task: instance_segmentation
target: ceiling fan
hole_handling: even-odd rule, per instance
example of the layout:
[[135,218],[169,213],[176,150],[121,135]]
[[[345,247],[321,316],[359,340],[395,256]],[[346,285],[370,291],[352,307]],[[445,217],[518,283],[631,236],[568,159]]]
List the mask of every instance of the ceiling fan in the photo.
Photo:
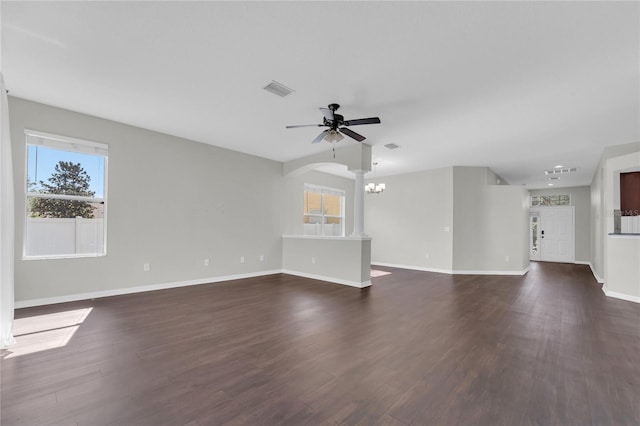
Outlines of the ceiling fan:
[[363,142],[366,138],[348,128],[349,126],[382,123],[378,117],[365,118],[350,120],[344,120],[344,117],[336,112],[340,107],[340,104],[332,103],[326,108],[321,107],[319,108],[324,116],[322,124],[296,125],[290,125],[285,128],[311,127],[329,127],[315,138],[311,143],[318,143],[324,140],[332,143],[337,142],[343,139],[342,134],[346,135],[359,142]]

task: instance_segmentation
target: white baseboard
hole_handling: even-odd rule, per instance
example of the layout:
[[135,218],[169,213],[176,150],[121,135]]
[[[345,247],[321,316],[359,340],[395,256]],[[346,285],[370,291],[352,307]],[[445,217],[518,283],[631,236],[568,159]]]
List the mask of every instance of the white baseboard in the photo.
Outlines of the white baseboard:
[[137,293],[182,287],[187,286],[207,284],[249,278],[264,276],[282,273],[345,285],[360,288],[371,286],[371,280],[361,283],[324,276],[303,273],[295,271],[285,270],[269,270],[249,273],[214,277],[192,280],[131,287],[100,291],[67,295],[55,297],[17,301],[15,303],[15,309],[70,302]]
[[282,270],[269,270],[250,273],[214,277],[192,280],[131,287],[85,293],[75,294],[55,297],[18,301],[15,302],[15,309],[45,305],[69,302],[121,295],[174,288],[235,280],[277,274],[282,272]]
[[600,284],[604,284],[604,278],[600,277],[595,270],[591,264],[590,262],[589,264],[590,268],[593,274],[596,279],[596,281]]
[[526,274],[530,268],[528,267],[520,271],[494,271],[472,270],[460,270],[442,269],[408,265],[395,264],[379,262],[372,262],[372,267],[373,265],[405,269],[422,271],[458,275],[506,275],[521,276]]
[[[336,278],[282,269],[214,277],[183,281],[131,287],[61,296],[20,301],[15,302],[15,309],[99,298],[181,287],[221,282],[276,274],[281,273],[340,284],[358,288],[364,288],[372,285],[370,280],[363,283]],[[376,262],[372,262],[372,266],[380,266],[439,273],[458,275],[506,275],[521,276],[529,272],[529,266],[521,271],[468,271],[433,268],[410,265]],[[640,303],[640,297],[629,296],[622,293],[608,292],[603,286],[603,290],[607,296]],[[584,262],[590,266],[593,273],[599,283],[605,282],[597,275],[590,262]],[[582,264],[583,262],[575,262]]]
[[575,261],[574,264],[578,264],[587,265],[590,267],[591,271],[594,276],[596,280],[599,284],[603,284],[604,283],[604,279],[599,276],[595,270],[591,262],[587,261]]
[[280,272],[291,275],[323,281],[355,287],[360,288],[364,288],[372,285],[370,280],[364,282],[358,282],[346,280],[325,276],[284,269]]
[[397,268],[404,269],[431,272],[449,274],[453,273],[451,269],[442,269],[425,267],[409,265],[378,262],[372,262],[371,265],[374,266],[380,266]]
[[519,276],[523,276],[529,271],[530,267],[528,265],[526,268],[520,271],[486,271],[464,270],[454,270],[453,273],[455,275],[498,275]]
[[632,302],[639,303],[640,303],[640,297],[636,296],[626,295],[626,294],[609,291],[608,291],[603,285],[602,290],[606,296]]
[[577,261],[576,264],[585,264],[589,266],[598,284],[603,284],[602,289],[603,293],[608,297],[610,297],[627,301],[638,303],[640,303],[640,297],[636,296],[633,296],[621,293],[609,291],[604,284],[604,279],[599,276],[595,270],[591,262],[585,262]]

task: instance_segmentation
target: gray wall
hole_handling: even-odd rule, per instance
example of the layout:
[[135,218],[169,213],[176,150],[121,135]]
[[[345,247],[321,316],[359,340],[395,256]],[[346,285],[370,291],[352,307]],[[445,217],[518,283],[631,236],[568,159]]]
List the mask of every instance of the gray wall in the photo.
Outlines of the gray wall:
[[591,231],[590,259],[591,267],[598,281],[602,283],[604,279],[604,206],[603,197],[604,193],[603,174],[603,160],[601,160],[598,166],[590,187],[591,215],[591,221],[590,225]]
[[[281,163],[206,145],[110,121],[10,97],[10,110],[16,198],[16,243],[15,293],[17,301],[54,297],[100,291],[281,269],[284,193]],[[24,225],[25,128],[109,144],[107,257],[47,260],[21,260]],[[143,263],[150,263],[152,270],[143,273]],[[204,258],[211,258],[209,267],[203,265]],[[245,256],[246,263],[240,264],[240,256]],[[259,260],[260,255],[266,256],[264,262]]]
[[571,205],[575,206],[575,261],[582,262],[589,262],[591,258],[591,245],[592,241],[591,232],[591,217],[592,213],[591,192],[591,188],[587,186],[581,187],[556,188],[531,190],[529,192],[531,196],[548,195],[570,195]]
[[495,185],[500,178],[487,167],[450,167],[416,173],[387,177],[376,180],[386,184],[386,190],[380,194],[366,196],[365,221],[365,231],[372,236],[372,263],[402,265],[415,268],[459,272],[520,272],[528,267],[528,193],[521,186]]
[[[453,171],[451,167],[401,175],[392,176],[366,181],[385,182],[386,190],[379,194],[365,194],[365,232],[372,237],[372,262],[448,271],[452,270],[452,257]],[[449,227],[449,231],[445,231],[445,227]]]
[[370,268],[371,259],[370,251],[371,243],[370,239],[350,238],[330,238],[284,237],[283,242],[283,270],[287,273],[321,279],[332,282],[340,283],[358,287],[370,286]]
[[503,178],[499,175],[498,175],[492,170],[487,168],[487,184],[490,185],[509,185],[509,183]]
[[[10,98],[10,106],[16,192],[16,300],[21,301],[178,282],[279,270],[283,267],[281,234],[300,234],[302,227],[302,187],[305,182],[346,189],[346,235],[353,229],[353,180],[315,172],[292,178],[283,177],[281,163],[20,99]],[[525,191],[520,187],[493,185],[499,177],[487,168],[451,167],[383,178],[387,190],[379,195],[368,194],[365,200],[365,231],[373,237],[371,256],[373,261],[444,271],[520,271],[528,265],[528,242]],[[24,224],[25,128],[109,144],[108,244],[106,257],[50,260],[21,260]],[[151,271],[143,272],[142,263],[151,263]],[[205,258],[212,259],[209,266],[202,265]]]
[[528,244],[528,192],[520,186],[494,185],[486,183],[495,181],[494,174],[490,169],[482,167],[453,167],[453,186],[454,190],[453,205],[453,270],[458,271],[502,271],[519,272],[529,267]]

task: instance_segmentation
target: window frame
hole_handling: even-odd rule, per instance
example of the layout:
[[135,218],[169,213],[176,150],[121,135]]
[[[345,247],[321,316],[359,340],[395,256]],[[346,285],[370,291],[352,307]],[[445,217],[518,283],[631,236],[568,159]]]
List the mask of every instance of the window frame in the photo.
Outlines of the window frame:
[[[24,215],[22,260],[69,259],[103,257],[107,256],[107,241],[108,179],[108,158],[109,144],[96,142],[38,131],[25,129],[24,134],[25,138],[24,175],[23,183],[24,195]],[[84,201],[91,203],[101,203],[103,207],[103,244],[102,253],[80,253],[53,255],[27,255],[27,232],[29,213],[29,205],[28,200],[32,198],[42,198]],[[41,146],[62,151],[100,156],[104,158],[103,197],[91,197],[61,194],[50,194],[28,191],[28,146]],[[49,141],[37,143],[30,142],[30,138],[43,139]]]
[[[346,191],[342,189],[334,188],[308,183],[304,183],[303,190],[303,202],[304,200],[304,194],[308,192],[318,193],[321,194],[321,213],[304,213],[304,202],[303,205],[303,235],[341,238],[345,237],[345,215]],[[324,210],[325,195],[332,195],[341,197],[340,210],[340,216],[325,214],[325,208]],[[306,216],[320,218],[321,231],[319,235],[313,234],[306,234],[304,231],[304,217]],[[341,227],[340,235],[325,235],[325,218],[339,218]]]
[[[571,194],[544,194],[542,195],[532,195],[530,198],[530,208],[547,207],[571,206]],[[542,198],[545,197],[558,197],[558,201],[562,199],[562,197],[567,197],[568,201],[567,203],[549,204],[541,204]],[[538,198],[537,199],[538,204],[534,204],[534,198]]]

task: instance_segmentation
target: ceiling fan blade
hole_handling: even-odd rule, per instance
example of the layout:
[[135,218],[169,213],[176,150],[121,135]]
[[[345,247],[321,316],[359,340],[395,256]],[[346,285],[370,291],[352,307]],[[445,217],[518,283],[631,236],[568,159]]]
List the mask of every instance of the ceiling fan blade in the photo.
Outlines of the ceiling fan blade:
[[343,127],[339,129],[341,133],[342,133],[354,139],[359,142],[363,142],[366,138],[363,136],[347,128]]
[[350,120],[344,122],[345,125],[349,126],[356,125],[373,124],[377,124],[381,123],[380,119],[377,117],[373,117],[369,118],[366,118]]
[[333,121],[334,119],[334,112],[327,108],[320,107],[319,109],[328,121]]
[[318,143],[322,141],[325,137],[329,131],[329,129],[326,129],[317,136],[312,142],[313,143]]
[[288,128],[292,128],[309,127],[321,127],[325,125],[321,124],[309,124],[307,125],[289,125],[285,127]]

